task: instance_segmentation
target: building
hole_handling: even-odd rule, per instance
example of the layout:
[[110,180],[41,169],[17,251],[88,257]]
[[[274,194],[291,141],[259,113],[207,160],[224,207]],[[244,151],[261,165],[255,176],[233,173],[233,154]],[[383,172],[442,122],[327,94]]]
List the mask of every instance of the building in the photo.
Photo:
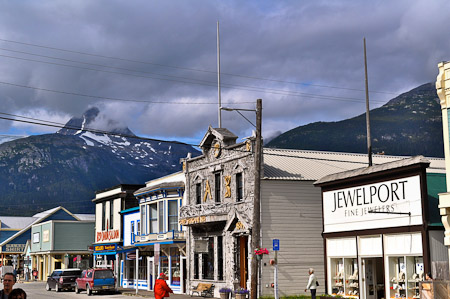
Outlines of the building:
[[[440,101],[442,114],[443,134],[444,151],[446,168],[446,183],[447,181],[446,189],[439,196],[439,202],[440,214],[442,217],[442,222],[445,228],[445,233],[444,242],[450,251],[450,139],[449,116],[448,109],[450,109],[450,85],[448,81],[450,78],[450,62],[442,62],[438,64],[439,72],[436,82],[436,88]],[[450,279],[448,276],[446,280]]]
[[[74,220],[78,221],[94,219],[94,215],[84,214],[73,214],[64,208],[60,206],[55,208],[38,213],[30,217],[22,217],[0,216],[1,225],[0,236],[1,236],[0,251],[2,258],[2,265],[12,265],[15,263],[16,268],[21,269],[24,265],[24,261],[20,258],[24,251],[27,241],[31,239],[31,229],[32,225],[51,220]],[[30,266],[37,269],[39,266],[34,258]],[[39,274],[42,278],[42,273]]]
[[133,209],[122,212],[124,219],[124,245],[126,249],[135,247],[135,251],[128,254],[124,260],[124,271],[123,287],[127,287],[143,289],[152,290],[158,273],[164,272],[168,278],[167,282],[175,293],[186,293],[186,287],[185,279],[186,273],[186,259],[185,248],[186,244],[185,235],[179,222],[179,209],[183,205],[185,178],[183,172],[179,172],[147,182],[146,186],[134,192],[139,202],[139,209]]
[[94,220],[92,216],[92,219],[83,221],[78,219],[70,220],[50,220],[33,225],[31,229],[31,243],[30,254],[38,270],[41,275],[40,279],[44,280],[56,269],[74,268],[87,269],[93,266],[93,260],[92,251],[89,250],[94,240]]
[[188,288],[200,282],[214,283],[216,297],[221,287],[240,286],[249,289],[251,273],[250,268],[251,236],[254,189],[254,156],[252,150],[254,146],[254,138],[242,143],[236,143],[237,136],[226,129],[209,127],[200,144],[203,154],[194,158],[189,157],[183,161],[183,167],[186,178],[186,205],[182,206],[180,212],[180,223],[187,227],[187,257],[189,265],[188,282]]
[[114,270],[116,277],[119,277],[119,263],[120,259],[119,255],[121,252],[123,244],[123,224],[120,212],[138,206],[138,202],[133,193],[138,189],[144,187],[144,185],[138,184],[122,184],[104,190],[98,191],[93,201],[95,205],[95,221],[94,244],[93,243],[95,262],[95,267],[106,267]]
[[319,179],[314,185],[321,186],[323,205],[323,227],[326,285],[329,294],[341,295],[364,299],[379,298],[419,298],[419,282],[423,280],[424,273],[432,271],[437,274],[436,268],[439,263],[448,261],[448,252],[444,245],[443,225],[440,221],[438,205],[438,194],[445,189],[445,178],[442,159],[426,159],[420,156],[332,174]]

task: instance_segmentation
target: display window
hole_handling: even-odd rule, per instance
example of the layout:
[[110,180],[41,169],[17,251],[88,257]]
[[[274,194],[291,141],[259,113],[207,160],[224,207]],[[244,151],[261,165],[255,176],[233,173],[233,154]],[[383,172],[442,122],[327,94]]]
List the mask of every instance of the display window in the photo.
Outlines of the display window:
[[389,285],[389,298],[406,298],[411,299],[420,298],[419,289],[419,282],[423,280],[424,265],[423,264],[423,257],[419,256],[392,256],[388,257]]
[[352,298],[359,298],[359,278],[358,263],[356,258],[331,258],[330,263],[331,287],[332,295],[346,296]]
[[176,248],[172,248],[170,249],[171,259],[171,263],[172,279],[171,284],[179,286],[180,284],[180,254],[178,249]]

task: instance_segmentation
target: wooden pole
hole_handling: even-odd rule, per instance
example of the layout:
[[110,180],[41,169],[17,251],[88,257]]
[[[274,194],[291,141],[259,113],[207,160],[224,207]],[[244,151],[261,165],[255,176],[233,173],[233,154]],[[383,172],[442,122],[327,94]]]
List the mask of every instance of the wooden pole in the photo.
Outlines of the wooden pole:
[[368,80],[367,62],[366,49],[366,41],[364,37],[363,41],[364,43],[364,56],[365,76],[365,83],[366,103],[366,118],[367,138],[367,144],[368,154],[369,166],[372,166],[372,148],[371,141],[370,118],[369,114],[370,112],[369,105],[369,101]]

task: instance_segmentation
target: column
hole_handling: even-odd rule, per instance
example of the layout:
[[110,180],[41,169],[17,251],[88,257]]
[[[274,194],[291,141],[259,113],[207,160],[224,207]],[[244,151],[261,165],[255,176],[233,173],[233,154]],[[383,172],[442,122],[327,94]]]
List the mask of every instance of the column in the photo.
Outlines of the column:
[[139,276],[138,278],[139,268],[139,250],[140,249],[136,248],[136,253],[135,272],[136,288],[136,294],[138,294],[138,284]]

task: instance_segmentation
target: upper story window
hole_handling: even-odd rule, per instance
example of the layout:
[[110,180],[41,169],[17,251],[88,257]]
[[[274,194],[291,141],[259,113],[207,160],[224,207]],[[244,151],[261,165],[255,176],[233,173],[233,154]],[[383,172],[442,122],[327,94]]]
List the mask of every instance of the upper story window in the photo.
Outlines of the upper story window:
[[196,204],[201,204],[202,197],[201,190],[201,183],[197,183],[195,187]]
[[169,229],[167,230],[172,231],[170,230],[178,231],[178,201],[176,200],[172,200],[168,201],[168,221]]
[[102,231],[106,230],[106,202],[102,202]]
[[216,173],[215,176],[215,202],[217,203],[221,202],[221,175],[220,173]]
[[109,210],[110,208],[109,212],[110,216],[109,214],[109,229],[113,229],[114,219],[114,200],[112,200],[110,201]]
[[163,232],[165,231],[164,220],[163,222],[164,216],[164,202],[159,202],[158,213],[158,218],[160,219],[159,224],[159,232]]
[[131,243],[134,243],[135,241],[135,224],[133,220],[131,223]]
[[141,224],[142,233],[143,235],[147,234],[147,226],[146,222],[147,218],[146,219],[146,214],[148,207],[148,205],[141,205],[140,209],[141,211],[141,216],[142,226]]
[[243,178],[242,173],[237,173],[236,176],[236,201],[242,201],[243,199]]
[[157,204],[153,204],[149,205],[149,227],[150,233],[158,233],[158,227],[157,208]]
[[141,233],[141,229],[140,220],[137,220],[137,231],[136,235],[138,235],[138,237]]

